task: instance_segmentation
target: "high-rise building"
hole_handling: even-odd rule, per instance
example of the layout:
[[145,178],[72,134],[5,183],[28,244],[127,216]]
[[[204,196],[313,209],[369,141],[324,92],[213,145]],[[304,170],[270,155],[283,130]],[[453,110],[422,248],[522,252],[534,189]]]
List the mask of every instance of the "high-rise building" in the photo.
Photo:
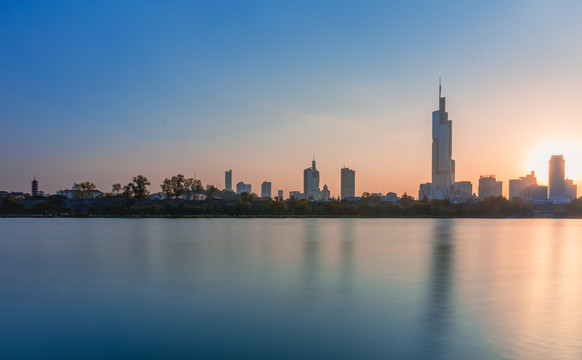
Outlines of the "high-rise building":
[[495,197],[502,196],[502,181],[497,181],[495,175],[482,175],[479,180],[478,195],[480,199],[484,199],[490,197]]
[[261,197],[271,198],[271,182],[264,181],[261,185]]
[[311,167],[304,170],[304,198],[307,200],[320,200],[319,177],[319,172],[316,168],[316,163],[313,159]]
[[509,195],[510,201],[518,197],[522,200],[527,202],[532,201],[543,201],[548,199],[548,186],[542,186],[537,184],[537,179],[535,176],[535,172],[531,170],[531,173],[527,176],[509,180]]
[[565,160],[563,155],[554,155],[550,157],[549,166],[549,199],[554,202],[569,202],[577,197],[577,187],[572,180],[565,178]]
[[330,192],[326,184],[325,183],[321,192],[321,199],[324,200],[329,200],[330,198]]
[[439,110],[434,111],[432,115],[432,174],[433,198],[438,199],[443,199],[448,196],[455,181],[455,162],[452,158],[452,121],[448,119],[448,114],[445,109],[446,100],[441,95],[441,86],[439,80]]
[[341,199],[345,199],[347,197],[355,197],[355,171],[351,169],[345,167],[341,169]]
[[283,200],[283,195],[284,197],[283,193],[283,190],[278,190],[278,200]]
[[568,200],[568,196],[566,187],[565,170],[565,161],[563,155],[552,155],[549,164],[549,199],[553,201],[563,201]]
[[445,108],[446,101],[442,94],[440,80],[439,81],[439,109],[432,113],[432,182],[421,185],[419,192],[419,199],[425,198],[429,200],[450,198],[453,194],[455,179],[455,162],[452,158],[452,121],[448,119],[448,114]]
[[34,178],[31,185],[31,190],[32,196],[36,196],[35,197],[39,195],[38,186],[38,182],[35,177]]
[[249,194],[251,194],[251,184],[246,184],[242,182],[238,182],[236,186],[237,192],[239,195],[245,192],[246,192]]
[[225,190],[228,191],[232,191],[232,170],[229,170],[225,172]]

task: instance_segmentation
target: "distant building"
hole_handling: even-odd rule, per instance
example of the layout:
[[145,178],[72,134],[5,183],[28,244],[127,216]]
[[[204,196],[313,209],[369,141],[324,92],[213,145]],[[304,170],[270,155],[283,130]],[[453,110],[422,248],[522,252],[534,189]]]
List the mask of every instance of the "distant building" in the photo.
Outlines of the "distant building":
[[450,198],[452,194],[455,183],[455,162],[452,158],[452,121],[448,119],[448,114],[445,110],[445,98],[441,96],[441,86],[439,81],[439,109],[432,113],[432,182],[421,185],[419,191],[419,198],[429,200]]
[[351,169],[345,167],[341,169],[341,199],[345,199],[347,197],[355,197],[355,171]]
[[229,170],[225,172],[225,190],[228,191],[232,191],[232,170]]
[[154,193],[149,195],[149,200],[162,200],[166,199],[166,195],[161,192],[157,192],[159,193]]
[[251,184],[246,184],[243,182],[239,182],[236,186],[236,191],[239,195],[245,192],[246,192],[249,194],[251,194]]
[[502,196],[502,181],[497,181],[495,175],[482,175],[479,180],[478,193],[479,199],[483,200],[484,199],[490,197],[495,197]]
[[326,184],[325,184],[321,192],[321,199],[324,200],[329,200],[330,198],[330,192]]
[[304,194],[299,191],[290,191],[289,194],[289,199],[294,199],[299,200],[304,199]]
[[577,198],[577,185],[574,184],[572,179],[567,179],[565,180],[566,184],[566,187],[567,195],[570,200],[573,200]]
[[544,201],[548,199],[548,186],[542,186],[537,184],[537,179],[535,176],[535,172],[532,170],[530,174],[525,176],[518,179],[513,179],[509,180],[509,196],[510,200],[520,197],[519,198],[527,202]]
[[469,181],[458,181],[460,182],[455,182],[453,186],[453,194],[459,196],[472,196],[472,183]]
[[398,197],[396,193],[392,192],[388,192],[388,193],[380,199],[384,202],[396,202],[400,201],[400,197]]
[[549,164],[549,198],[553,203],[569,202],[577,197],[577,187],[573,183],[573,181],[565,178],[565,161],[563,155],[552,155]]
[[316,168],[316,163],[313,159],[311,167],[304,170],[304,198],[307,200],[320,200],[320,195],[321,197],[319,186],[319,172]]
[[432,183],[425,183],[420,185],[419,192],[419,200],[430,200],[432,199],[433,189]]
[[278,196],[277,194],[278,200],[283,200],[284,194],[283,195],[283,190],[278,190]]
[[39,196],[39,190],[38,192],[39,185],[38,187],[38,182],[35,177],[34,178],[31,185],[31,193],[33,197]]
[[0,191],[0,199],[6,198],[9,197],[13,198],[22,199],[26,197],[28,195],[23,192],[14,192]]
[[60,195],[69,199],[82,199],[80,198],[89,199],[93,199],[98,198],[103,196],[103,192],[96,190],[90,190],[84,191],[78,190],[76,182],[70,190],[61,190],[57,191],[56,195]]
[[261,197],[270,198],[271,198],[271,182],[268,182],[266,181],[261,184]]
[[566,188],[565,175],[565,161],[563,155],[552,155],[549,164],[549,199],[553,201],[563,201],[568,199],[568,196]]

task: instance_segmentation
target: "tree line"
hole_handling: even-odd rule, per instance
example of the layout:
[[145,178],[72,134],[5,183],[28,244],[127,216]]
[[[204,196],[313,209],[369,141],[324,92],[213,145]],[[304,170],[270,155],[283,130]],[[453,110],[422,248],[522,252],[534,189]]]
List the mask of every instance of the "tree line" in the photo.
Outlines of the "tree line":
[[[492,197],[476,203],[454,204],[447,200],[419,201],[403,195],[399,202],[383,202],[373,198],[365,198],[358,202],[334,201],[311,201],[292,199],[281,201],[259,198],[254,194],[245,193],[238,195],[231,193],[232,199],[213,199],[201,201],[175,199],[175,191],[171,200],[150,200],[128,197],[68,200],[58,196],[52,196],[43,200],[19,200],[12,198],[5,198],[0,205],[0,214],[9,215],[79,216],[134,217],[149,217],[238,216],[306,216],[329,217],[434,217],[475,218],[582,217],[582,200],[575,200],[571,203],[558,205],[550,204],[535,206],[517,199],[510,201],[503,197]],[[26,206],[26,201],[34,202],[34,206]],[[221,196],[226,192],[216,191]]]

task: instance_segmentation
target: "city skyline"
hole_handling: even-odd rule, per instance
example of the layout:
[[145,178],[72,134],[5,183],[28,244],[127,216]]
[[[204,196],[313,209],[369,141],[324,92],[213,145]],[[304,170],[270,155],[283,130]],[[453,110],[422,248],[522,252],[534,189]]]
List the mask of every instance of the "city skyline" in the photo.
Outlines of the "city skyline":
[[340,194],[339,170],[344,164],[358,172],[357,196],[361,191],[417,195],[418,185],[430,180],[430,130],[426,119],[434,108],[434,83],[442,75],[447,104],[455,123],[453,147],[457,178],[471,181],[475,187],[481,174],[495,174],[503,183],[503,194],[508,197],[508,180],[535,171],[540,184],[548,185],[548,158],[563,153],[567,163],[565,176],[580,184],[582,171],[582,112],[576,104],[581,96],[579,65],[582,55],[576,41],[582,34],[582,5],[573,1],[508,3],[495,0],[486,4],[443,3],[387,4],[368,2],[357,4],[309,4],[299,2],[289,5],[252,2],[245,4],[149,4],[142,7],[104,2],[97,4],[3,4],[0,26],[4,51],[1,55],[0,119],[5,137],[0,145],[0,159],[5,169],[0,177],[0,190],[29,191],[31,179],[36,176],[44,192],[54,193],[79,181],[91,181],[104,191],[139,174],[147,176],[156,192],[165,177],[180,173],[219,186],[224,183],[223,171],[232,168],[236,182],[250,183],[256,190],[267,178],[275,189],[300,190],[305,160],[315,151],[322,185],[327,184],[333,196]]

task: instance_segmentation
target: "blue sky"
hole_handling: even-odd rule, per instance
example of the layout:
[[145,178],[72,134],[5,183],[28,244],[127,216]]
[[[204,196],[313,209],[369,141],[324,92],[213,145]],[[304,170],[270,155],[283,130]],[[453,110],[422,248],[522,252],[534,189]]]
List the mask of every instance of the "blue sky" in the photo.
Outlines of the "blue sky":
[[437,107],[437,77],[442,76],[450,117],[454,122],[453,156],[457,161],[457,180],[476,180],[481,173],[496,173],[504,182],[530,171],[529,154],[549,137],[580,142],[575,132],[582,131],[578,107],[580,76],[581,5],[575,1],[502,1],[476,2],[454,1],[369,2],[327,1],[314,2],[292,1],[120,1],[4,1],[0,6],[0,122],[5,138],[0,145],[0,154],[4,170],[0,176],[0,190],[28,190],[31,177],[37,176],[46,192],[70,187],[74,181],[93,181],[105,192],[116,182],[126,183],[138,173],[148,176],[157,192],[162,179],[180,173],[223,187],[223,171],[232,168],[234,181],[251,182],[255,192],[262,180],[272,180],[274,189],[300,190],[303,170],[315,152],[322,178],[336,195],[339,189],[339,168],[344,164],[357,170],[357,191],[390,191],[416,193],[420,182],[430,181],[430,112]]

